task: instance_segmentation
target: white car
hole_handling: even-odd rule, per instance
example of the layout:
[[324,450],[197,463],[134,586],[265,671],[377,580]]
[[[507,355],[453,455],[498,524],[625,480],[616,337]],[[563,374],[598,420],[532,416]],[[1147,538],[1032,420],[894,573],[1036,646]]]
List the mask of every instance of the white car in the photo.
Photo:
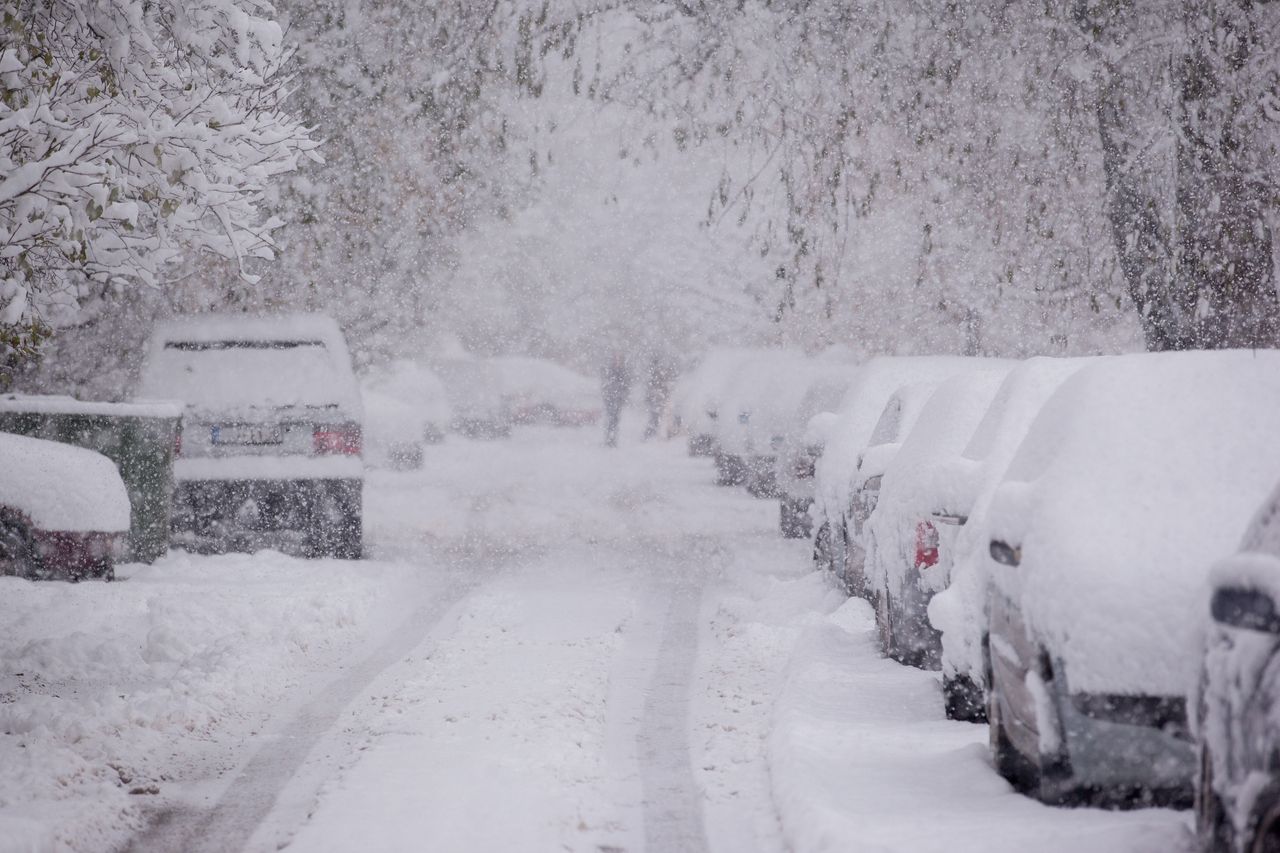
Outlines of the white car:
[[145,398],[182,400],[185,407],[179,455],[175,463],[174,543],[199,551],[251,550],[267,547],[307,554],[357,558],[362,553],[362,404],[345,341],[335,321],[322,315],[204,315],[157,324],[148,347],[138,393]]
[[673,395],[674,411],[688,437],[688,452],[694,456],[713,456],[715,451],[715,433],[720,415],[722,397],[732,376],[742,362],[759,354],[761,350],[748,348],[714,348],[707,352],[695,368],[686,374],[677,382]]
[[584,426],[597,423],[602,416],[602,396],[599,382],[567,367],[545,359],[522,356],[503,356],[489,359],[499,373],[503,395],[513,423],[521,425]]
[[915,382],[901,387],[890,396],[859,460],[852,487],[853,495],[845,521],[847,533],[843,559],[837,565],[837,578],[842,581],[851,594],[864,598],[879,607],[876,588],[871,585],[867,572],[867,554],[870,543],[869,521],[877,506],[884,474],[892,464],[938,386],[937,382]]
[[851,364],[833,367],[816,378],[796,407],[775,458],[774,480],[780,501],[779,530],[785,538],[811,538],[813,534],[811,508],[814,501],[814,477],[816,462],[823,452],[825,421],[813,422],[816,415],[836,409],[857,377],[857,368]]
[[509,437],[512,427],[512,421],[509,403],[504,394],[502,374],[498,367],[487,360],[467,355],[435,361],[433,368],[444,384],[453,416],[449,426],[452,431],[469,438],[492,439]]
[[741,483],[756,497],[777,497],[777,488],[774,473],[776,455],[782,448],[794,421],[795,413],[809,387],[818,380],[841,369],[840,365],[806,357],[798,352],[782,350],[768,356],[751,359],[743,364],[725,394],[721,409],[730,417],[721,419],[716,430],[716,457],[724,481],[734,480],[733,472],[737,472]]
[[929,669],[940,668],[940,638],[927,620],[927,607],[932,594],[942,587],[945,576],[935,572],[943,546],[939,528],[949,534],[960,520],[937,512],[941,502],[926,488],[939,468],[960,455],[993,400],[1011,365],[957,374],[939,384],[893,458],[886,465],[873,512],[868,520],[866,575],[876,606],[877,624],[885,653],[898,661]]
[[860,458],[889,397],[903,385],[916,381],[938,381],[970,367],[976,359],[961,357],[877,357],[858,367],[855,379],[835,412],[814,416],[822,425],[810,435],[821,442],[822,452],[814,467],[814,502],[811,511],[814,529],[814,558],[819,567],[844,577],[843,565],[850,540],[848,525]]
[[405,470],[420,468],[423,461],[424,445],[441,443],[452,419],[452,413],[443,383],[433,372],[415,361],[400,359],[369,372],[361,383],[365,418],[364,432],[365,458],[374,466]]
[[1195,757],[1184,700],[1199,670],[1199,612],[1212,563],[1235,548],[1257,507],[1272,490],[1280,464],[1280,351],[1262,350],[1165,353],[1113,357],[1082,368],[1063,383],[1040,411],[1011,463],[989,509],[989,636],[986,656],[991,747],[996,768],[1013,783],[1047,801],[1153,802],[1190,806]]
[[0,432],[0,552],[0,574],[33,579],[114,578],[114,563],[123,555],[127,545],[131,511],[129,497],[115,464],[97,452],[61,443]]
[[937,590],[928,604],[928,623],[941,634],[941,660],[944,707],[949,718],[975,722],[986,722],[985,683],[983,679],[982,646],[986,632],[985,602],[988,553],[987,507],[1017,448],[1042,406],[1063,381],[1092,360],[1085,358],[1068,359],[1042,357],[1025,360],[1007,376],[960,456],[940,463],[922,477],[920,493],[937,537],[935,564],[929,568],[930,588]]

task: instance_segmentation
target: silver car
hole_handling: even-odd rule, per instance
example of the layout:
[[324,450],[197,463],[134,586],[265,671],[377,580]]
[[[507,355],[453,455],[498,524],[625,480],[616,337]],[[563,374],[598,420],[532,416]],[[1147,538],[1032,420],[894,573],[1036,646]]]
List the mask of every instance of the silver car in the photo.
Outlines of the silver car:
[[362,551],[362,406],[343,335],[334,320],[320,315],[269,316],[207,315],[160,324],[151,337],[139,390],[142,397],[182,400],[185,412],[175,468],[174,543],[205,553],[273,547],[296,554],[358,558]]

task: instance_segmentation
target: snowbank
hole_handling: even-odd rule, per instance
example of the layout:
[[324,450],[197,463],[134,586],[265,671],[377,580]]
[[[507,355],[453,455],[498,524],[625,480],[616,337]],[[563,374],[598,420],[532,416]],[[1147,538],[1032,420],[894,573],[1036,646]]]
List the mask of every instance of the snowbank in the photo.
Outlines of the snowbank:
[[986,753],[987,727],[944,720],[936,675],[899,665],[880,656],[872,614],[866,602],[854,598],[829,615],[813,614],[796,645],[775,710],[768,748],[774,793],[786,849],[795,853],[837,853],[841,851],[875,851],[879,853],[1022,853],[1028,849],[1048,853],[1170,853],[1194,850],[1188,814],[1164,810],[1113,811],[1051,808],[1015,792],[993,771]]
[[120,532],[129,530],[131,506],[124,484],[114,463],[97,452],[60,443],[0,432],[0,505],[16,508],[30,518],[37,528],[50,531],[87,532]]
[[[307,684],[308,675],[331,666],[372,628],[402,618],[405,591],[422,570],[400,565],[343,561],[301,561],[270,552],[213,558],[174,553],[151,566],[120,566],[123,583],[71,585],[0,577],[0,662],[0,851],[116,849],[142,822],[142,811],[176,776],[216,772],[219,747],[235,746]],[[208,756],[216,766],[198,770]]]

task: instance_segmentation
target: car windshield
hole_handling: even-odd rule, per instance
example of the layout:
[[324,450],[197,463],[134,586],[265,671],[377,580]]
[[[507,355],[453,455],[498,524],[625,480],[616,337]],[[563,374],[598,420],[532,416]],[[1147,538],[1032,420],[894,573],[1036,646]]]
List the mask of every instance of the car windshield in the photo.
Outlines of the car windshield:
[[230,340],[209,341],[169,340],[153,356],[143,380],[143,395],[155,398],[177,398],[198,409],[216,410],[246,406],[323,406],[337,403],[336,389],[345,386],[323,341],[290,339],[268,340]]

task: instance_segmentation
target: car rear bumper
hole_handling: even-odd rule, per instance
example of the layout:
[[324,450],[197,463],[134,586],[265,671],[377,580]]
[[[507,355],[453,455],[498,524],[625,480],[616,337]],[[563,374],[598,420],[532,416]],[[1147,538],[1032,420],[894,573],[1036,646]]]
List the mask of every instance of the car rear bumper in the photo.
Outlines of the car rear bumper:
[[314,539],[328,527],[349,518],[358,519],[362,503],[363,479],[186,479],[178,482],[174,494],[172,522],[172,544],[203,553],[218,553],[269,548],[300,554],[310,553]]
[[177,483],[208,481],[246,481],[358,480],[363,477],[364,463],[359,456],[336,455],[328,456],[300,456],[237,455],[224,457],[187,457],[175,459],[174,476]]

